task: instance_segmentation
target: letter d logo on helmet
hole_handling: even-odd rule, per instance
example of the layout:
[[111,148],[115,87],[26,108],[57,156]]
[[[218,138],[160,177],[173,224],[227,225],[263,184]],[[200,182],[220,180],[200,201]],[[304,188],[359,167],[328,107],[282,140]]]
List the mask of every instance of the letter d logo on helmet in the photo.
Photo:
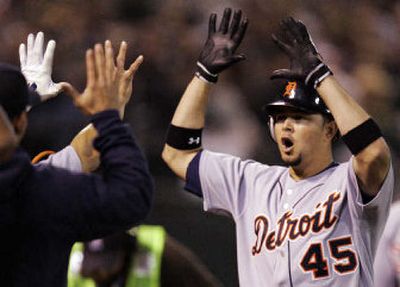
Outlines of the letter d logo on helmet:
[[293,98],[296,92],[297,84],[297,82],[288,82],[285,88],[285,90],[283,94],[283,97],[290,97],[288,98],[292,97]]
[[269,124],[270,134],[274,141],[276,141],[274,133],[274,115],[284,110],[288,109],[301,111],[307,113],[319,113],[331,117],[331,113],[323,101],[319,96],[316,90],[307,88],[303,83],[294,81],[288,81],[279,97],[279,99],[270,103],[265,105],[263,109],[269,119],[268,124]]

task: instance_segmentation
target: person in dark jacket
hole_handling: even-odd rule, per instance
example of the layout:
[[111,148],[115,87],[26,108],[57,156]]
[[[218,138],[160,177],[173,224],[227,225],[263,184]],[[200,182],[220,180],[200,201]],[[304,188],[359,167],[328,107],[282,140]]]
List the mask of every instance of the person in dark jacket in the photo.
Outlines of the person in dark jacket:
[[[117,287],[135,287],[200,286],[216,287],[222,285],[219,281],[190,249],[167,233],[163,226],[151,225],[140,225],[125,232],[121,231],[105,237],[87,242],[74,244],[70,256],[68,278],[68,287],[92,287],[97,286],[106,287],[110,286]],[[34,106],[38,105],[50,98],[57,96],[62,85],[52,81],[52,60],[56,43],[53,39],[49,41],[44,53],[44,35],[42,31],[36,34],[29,34],[27,40],[27,46],[23,42],[20,46],[20,54],[21,70],[28,83],[37,87],[36,91],[40,97]],[[100,160],[97,152],[93,150],[92,144],[96,133],[92,127],[88,126],[76,135],[70,145],[57,152],[49,150],[42,151],[32,159],[32,163],[38,165],[48,165],[76,172],[94,172],[98,169]],[[128,91],[120,95],[121,101],[120,116],[123,117],[125,105],[129,100],[132,93]]]
[[[81,95],[71,84],[63,83],[63,88],[73,99],[76,106],[91,117],[91,121],[98,135],[93,143],[94,148],[99,152],[103,174],[99,175],[71,172],[48,165],[32,165],[26,152],[16,145],[23,137],[27,124],[26,110],[31,93],[23,75],[16,67],[0,63],[0,103],[7,116],[0,112],[0,147],[5,146],[0,157],[0,255],[1,261],[0,286],[52,286],[66,286],[68,259],[72,245],[77,241],[89,240],[127,229],[141,222],[149,212],[152,200],[153,184],[145,159],[129,129],[121,120],[118,110],[120,106],[119,93],[121,82],[128,83],[144,58],[140,56],[128,69],[124,71],[124,57],[117,57],[117,66],[115,63],[111,43],[107,40],[105,46],[97,43],[94,50],[90,49],[86,52],[87,87]],[[120,51],[126,51],[126,43],[122,43]],[[16,148],[15,153],[9,152]]]

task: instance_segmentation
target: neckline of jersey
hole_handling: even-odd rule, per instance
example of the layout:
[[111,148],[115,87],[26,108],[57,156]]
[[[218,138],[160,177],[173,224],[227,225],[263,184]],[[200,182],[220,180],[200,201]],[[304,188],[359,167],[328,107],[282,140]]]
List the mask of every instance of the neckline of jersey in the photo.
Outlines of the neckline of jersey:
[[340,164],[334,161],[333,161],[325,168],[316,174],[312,176],[302,179],[301,179],[297,181],[292,178],[290,174],[289,169],[287,169],[287,175],[289,179],[290,183],[290,185],[297,185],[305,183],[305,182],[310,183],[314,183],[314,182],[319,180],[326,172],[332,170],[330,169],[339,165]]

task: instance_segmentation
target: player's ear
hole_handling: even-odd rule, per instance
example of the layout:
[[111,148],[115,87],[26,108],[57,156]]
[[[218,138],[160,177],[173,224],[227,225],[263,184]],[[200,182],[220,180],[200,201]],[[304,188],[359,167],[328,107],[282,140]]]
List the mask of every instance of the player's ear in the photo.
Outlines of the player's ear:
[[335,137],[338,131],[338,128],[336,123],[333,119],[329,119],[325,118],[325,134],[329,141],[332,141]]

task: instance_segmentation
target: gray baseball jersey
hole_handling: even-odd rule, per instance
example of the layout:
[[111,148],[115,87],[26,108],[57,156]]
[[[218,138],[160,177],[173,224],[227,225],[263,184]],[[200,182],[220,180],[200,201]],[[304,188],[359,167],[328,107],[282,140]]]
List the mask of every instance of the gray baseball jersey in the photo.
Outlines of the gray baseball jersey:
[[277,166],[270,166],[249,160],[244,161],[234,156],[206,151],[197,155],[189,166],[186,187],[196,193],[194,186],[198,181],[204,200],[204,210],[216,212],[221,211],[230,213],[236,223],[237,255],[240,286],[360,286],[364,287],[373,286],[373,264],[376,247],[387,217],[393,190],[393,174],[392,166],[379,192],[368,204],[363,204],[361,195],[351,161],[333,166],[310,178],[296,182],[290,177],[288,168]]
[[62,168],[66,169],[73,172],[81,172],[82,168],[81,163],[79,157],[75,151],[72,146],[69,145],[60,151],[56,153],[51,155],[46,159],[37,163],[37,165],[51,165],[55,167]]
[[400,201],[392,205],[387,222],[387,223],[378,246],[377,253],[374,264],[374,279],[376,287],[396,287],[400,286]]

